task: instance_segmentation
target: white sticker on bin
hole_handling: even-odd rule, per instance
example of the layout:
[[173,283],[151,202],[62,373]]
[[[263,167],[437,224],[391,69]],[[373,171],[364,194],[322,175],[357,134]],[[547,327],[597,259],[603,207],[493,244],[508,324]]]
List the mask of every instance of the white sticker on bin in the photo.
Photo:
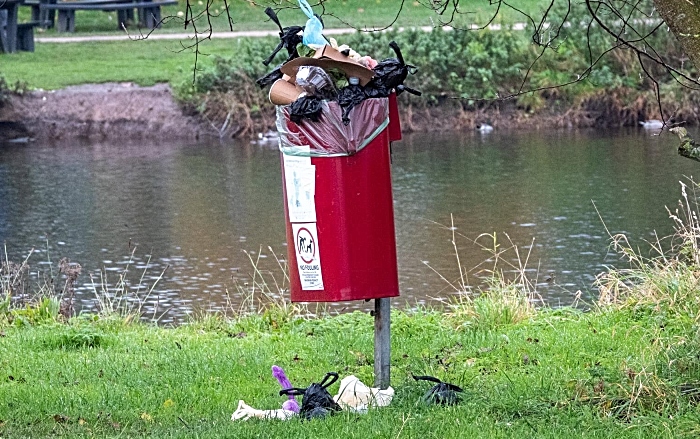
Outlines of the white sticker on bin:
[[304,224],[292,224],[297,266],[302,290],[324,290],[319,249],[316,223],[306,223]]
[[286,193],[287,195],[287,204],[290,222],[294,223],[299,222],[316,222],[315,192],[315,166],[311,164],[310,157],[298,157],[283,155]]

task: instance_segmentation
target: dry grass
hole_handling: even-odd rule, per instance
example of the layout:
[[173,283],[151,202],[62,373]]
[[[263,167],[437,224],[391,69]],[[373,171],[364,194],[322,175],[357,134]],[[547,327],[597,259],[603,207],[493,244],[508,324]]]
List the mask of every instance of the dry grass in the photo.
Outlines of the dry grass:
[[[527,268],[530,261],[532,245],[525,255],[514,241],[505,233],[505,245],[500,242],[497,234],[482,234],[474,239],[470,239],[458,232],[452,218],[451,226],[442,226],[451,232],[454,255],[459,275],[452,280],[425,263],[432,270],[440,276],[456,292],[452,300],[447,302],[449,310],[448,315],[461,325],[474,325],[482,327],[491,327],[520,322],[537,315],[536,303],[543,301],[537,291],[536,280],[531,279],[527,273]],[[458,237],[467,240],[489,255],[481,264],[469,269],[462,264],[457,241]]]
[[[649,305],[659,308],[663,308],[677,314],[691,314],[697,322],[700,308],[699,282],[700,274],[700,222],[698,218],[698,203],[697,184],[690,179],[690,185],[680,182],[682,198],[675,210],[667,209],[669,216],[674,223],[674,235],[666,238],[658,238],[651,243],[652,256],[646,257],[637,249],[633,247],[626,236],[622,234],[610,235],[612,249],[619,254],[629,266],[625,268],[611,268],[598,276],[596,281],[599,291],[598,305],[602,307],[611,306],[623,307],[628,306]],[[692,191],[689,196],[688,189]]]

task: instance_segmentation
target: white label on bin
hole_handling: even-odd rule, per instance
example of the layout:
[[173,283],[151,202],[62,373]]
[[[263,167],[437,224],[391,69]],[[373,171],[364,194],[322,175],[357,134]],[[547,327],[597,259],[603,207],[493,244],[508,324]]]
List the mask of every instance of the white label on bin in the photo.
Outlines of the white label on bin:
[[299,157],[283,155],[284,159],[284,170],[288,209],[290,222],[316,222],[315,194],[315,166],[310,164],[310,157]]
[[318,242],[316,223],[306,223],[304,224],[292,224],[297,265],[299,273],[300,282],[302,290],[324,290],[322,275],[320,256]]

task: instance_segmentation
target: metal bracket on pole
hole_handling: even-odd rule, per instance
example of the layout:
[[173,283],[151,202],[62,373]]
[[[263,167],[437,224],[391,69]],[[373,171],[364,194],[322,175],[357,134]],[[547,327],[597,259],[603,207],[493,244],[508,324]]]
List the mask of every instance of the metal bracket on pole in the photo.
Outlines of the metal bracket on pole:
[[381,298],[375,299],[374,320],[374,373],[375,377],[374,386],[382,389],[387,389],[390,385],[390,354],[391,350],[390,345],[390,298]]

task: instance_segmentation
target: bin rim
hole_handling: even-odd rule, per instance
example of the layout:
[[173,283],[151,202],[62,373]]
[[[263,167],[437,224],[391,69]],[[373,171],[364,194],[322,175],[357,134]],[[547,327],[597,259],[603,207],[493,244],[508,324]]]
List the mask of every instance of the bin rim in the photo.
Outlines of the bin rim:
[[[305,144],[293,144],[288,141],[288,136],[291,132],[287,125],[290,121],[285,111],[290,105],[276,105],[276,120],[277,130],[280,136],[278,146],[280,151],[287,156],[308,157],[345,157],[354,155],[363,149],[390,125],[389,104],[389,98],[380,98],[370,98],[363,101],[362,105],[367,104],[372,101],[381,102],[380,112],[374,114],[372,124],[363,124],[361,119],[356,121],[361,128],[348,131],[348,126],[344,126],[340,119],[340,108],[335,109],[327,121],[314,122],[305,120],[296,124],[300,129],[305,126],[307,130],[313,130],[316,123],[324,124],[328,123],[338,128],[338,133],[345,133],[343,138],[347,141],[348,148],[339,146],[332,148],[315,148],[315,139],[306,139]],[[337,106],[337,102],[324,100],[324,106],[333,103]],[[370,133],[369,131],[374,124],[378,124]]]

